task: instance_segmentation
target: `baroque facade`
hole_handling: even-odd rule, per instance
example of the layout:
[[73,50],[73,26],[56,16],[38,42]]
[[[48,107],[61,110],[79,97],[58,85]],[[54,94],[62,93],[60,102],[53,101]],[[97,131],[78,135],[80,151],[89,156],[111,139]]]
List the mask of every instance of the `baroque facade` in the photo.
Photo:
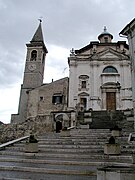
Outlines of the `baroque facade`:
[[79,106],[85,110],[93,109],[94,110],[124,110],[132,107],[132,102],[131,79],[131,74],[129,54],[128,46],[125,41],[112,42],[113,36],[107,31],[105,26],[103,34],[102,32],[98,37],[99,41],[90,42],[90,44],[78,50],[73,51],[68,60],[70,69],[69,84],[69,107],[74,107],[79,104]]
[[27,48],[26,62],[25,66],[23,83],[21,87],[19,106],[18,110],[18,114],[11,114],[11,122],[14,123],[24,122],[26,119],[35,117],[39,116],[50,115],[54,121],[54,125],[56,129],[62,129],[62,127],[68,127],[73,126],[77,124],[77,118],[78,112],[91,111],[112,111],[121,110],[132,109],[132,100],[131,77],[131,68],[129,56],[129,48],[125,41],[112,42],[113,36],[109,33],[105,27],[103,32],[98,37],[99,41],[90,42],[90,44],[78,50],[72,50],[69,58],[68,59],[69,67],[70,71],[69,76],[47,84],[43,84],[43,80],[45,64],[45,57],[48,52],[44,42],[41,24],[41,21],[32,39],[29,44],[26,44]]

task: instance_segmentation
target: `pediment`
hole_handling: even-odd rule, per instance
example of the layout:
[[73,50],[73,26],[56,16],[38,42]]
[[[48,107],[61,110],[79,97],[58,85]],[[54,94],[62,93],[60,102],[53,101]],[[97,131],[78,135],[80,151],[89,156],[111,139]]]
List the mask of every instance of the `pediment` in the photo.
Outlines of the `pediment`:
[[111,59],[109,60],[114,59],[112,60],[117,59],[126,59],[129,57],[125,54],[123,54],[110,48],[107,49],[101,52],[97,53],[91,57],[93,58],[91,59],[96,59],[94,58],[98,59],[97,58],[102,60],[103,58],[103,60],[106,59]]
[[89,96],[89,94],[85,92],[81,92],[83,93],[78,94],[78,96]]
[[111,52],[108,52],[100,56],[100,58],[106,58],[104,59],[109,58],[114,58],[112,59],[117,58],[119,58],[119,56]]

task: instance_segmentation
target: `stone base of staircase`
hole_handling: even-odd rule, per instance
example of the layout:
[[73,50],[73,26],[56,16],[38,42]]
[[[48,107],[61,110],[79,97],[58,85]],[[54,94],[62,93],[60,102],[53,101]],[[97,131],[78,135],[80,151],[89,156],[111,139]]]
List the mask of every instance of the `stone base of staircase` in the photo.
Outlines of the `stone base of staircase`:
[[110,129],[114,127],[116,125],[123,129],[128,130],[132,132],[134,125],[133,127],[134,122],[133,119],[133,115],[132,110],[119,111],[117,110],[115,111],[89,111],[79,112],[78,117],[78,124],[82,125],[82,128],[85,124],[85,126],[90,128],[91,129]]

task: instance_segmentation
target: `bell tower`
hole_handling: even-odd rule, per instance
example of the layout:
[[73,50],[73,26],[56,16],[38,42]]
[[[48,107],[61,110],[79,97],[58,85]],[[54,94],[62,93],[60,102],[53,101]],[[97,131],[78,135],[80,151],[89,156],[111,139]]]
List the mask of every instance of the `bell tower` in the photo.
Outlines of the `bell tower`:
[[41,20],[40,23],[32,39],[29,44],[26,44],[27,48],[26,62],[25,66],[24,75],[23,84],[23,88],[35,88],[41,86],[43,83],[44,68],[45,64],[45,57],[47,53],[47,51],[46,47],[44,43],[42,29],[41,24]]
[[44,43],[43,34],[42,32],[41,19],[38,27],[30,43],[26,44],[27,48],[26,60],[24,72],[23,84],[21,86],[20,97],[18,110],[18,114],[12,114],[11,117],[11,122],[16,123],[22,122],[26,120],[27,118],[27,107],[28,103],[29,91],[35,88],[40,87],[43,83],[44,71],[45,63],[45,59],[46,55],[48,52],[46,47]]

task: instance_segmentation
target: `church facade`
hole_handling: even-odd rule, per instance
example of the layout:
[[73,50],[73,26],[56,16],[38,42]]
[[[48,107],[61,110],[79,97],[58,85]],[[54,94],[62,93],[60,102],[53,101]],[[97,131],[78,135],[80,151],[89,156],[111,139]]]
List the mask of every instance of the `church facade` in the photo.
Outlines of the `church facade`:
[[47,84],[43,84],[43,80],[45,65],[45,58],[48,52],[44,42],[41,24],[41,21],[32,39],[29,44],[26,44],[27,48],[26,62],[25,66],[23,83],[21,87],[19,106],[18,110],[18,114],[11,114],[11,122],[14,123],[24,122],[27,118],[48,115],[52,116],[55,125],[55,129],[58,126],[64,127],[68,127],[76,125],[77,121],[77,112],[106,111],[111,111],[133,109],[132,100],[131,77],[131,66],[129,56],[129,48],[125,41],[112,42],[113,36],[107,32],[106,26],[103,32],[98,37],[99,41],[90,42],[90,44],[78,50],[72,50],[69,58],[68,59],[69,67],[70,71],[69,76]]
[[124,110],[132,107],[132,101],[131,78],[131,63],[130,63],[128,46],[125,41],[112,42],[113,36],[109,33],[107,31],[105,26],[104,31],[98,37],[99,41],[90,42],[90,44],[78,50],[72,51],[72,52],[68,60],[70,69],[69,84],[69,107],[74,107],[79,105],[81,109],[88,110],[90,109],[95,110]]

